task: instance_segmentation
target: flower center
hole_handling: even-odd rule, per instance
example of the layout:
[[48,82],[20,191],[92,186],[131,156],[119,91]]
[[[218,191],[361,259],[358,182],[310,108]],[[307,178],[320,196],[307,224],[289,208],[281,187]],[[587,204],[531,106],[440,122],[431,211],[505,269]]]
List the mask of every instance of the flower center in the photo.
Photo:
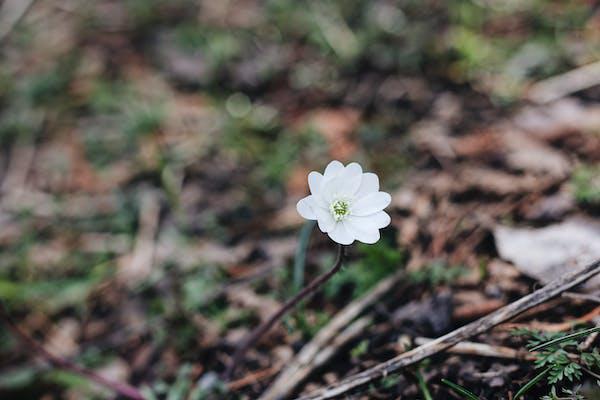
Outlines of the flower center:
[[332,215],[335,221],[340,221],[344,219],[348,215],[350,211],[350,205],[348,201],[344,200],[336,200],[331,204],[330,209]]

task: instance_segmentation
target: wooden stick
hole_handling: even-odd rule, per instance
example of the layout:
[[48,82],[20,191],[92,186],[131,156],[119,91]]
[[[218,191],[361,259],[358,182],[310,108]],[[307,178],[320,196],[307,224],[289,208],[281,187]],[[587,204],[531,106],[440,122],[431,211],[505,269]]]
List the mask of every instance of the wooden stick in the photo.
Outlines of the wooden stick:
[[275,366],[269,367],[249,374],[237,380],[228,383],[227,386],[229,390],[235,391],[247,386],[251,385],[260,381],[268,378],[274,375],[278,372],[280,367],[277,365]]
[[571,94],[594,86],[600,84],[600,60],[574,69],[563,74],[558,75],[539,82],[533,85],[528,91],[527,98],[534,103],[543,104],[556,100]]
[[487,331],[497,325],[508,320],[533,307],[555,297],[585,281],[600,272],[600,259],[583,268],[572,271],[551,282],[544,287],[490,314],[432,341],[375,366],[322,389],[316,391],[300,398],[302,400],[318,400],[338,397],[358,387],[398,371],[403,368],[421,361],[454,345],[469,338]]
[[[537,354],[526,350],[517,350],[509,347],[492,345],[467,341],[463,341],[445,350],[446,352],[454,354],[501,358],[523,360],[535,360]],[[418,345],[423,345],[431,342],[436,339],[418,337],[413,341]]]
[[509,323],[503,324],[497,328],[499,329],[506,330],[510,330],[524,328],[539,330],[549,332],[560,332],[567,331],[573,328],[575,325],[589,322],[599,317],[600,315],[600,306],[598,306],[584,315],[578,318],[558,323],[553,323],[534,321],[526,323]]
[[562,297],[565,297],[577,300],[585,301],[589,301],[593,302],[600,303],[600,296],[595,295],[591,294],[587,294],[572,292],[566,292],[562,294]]

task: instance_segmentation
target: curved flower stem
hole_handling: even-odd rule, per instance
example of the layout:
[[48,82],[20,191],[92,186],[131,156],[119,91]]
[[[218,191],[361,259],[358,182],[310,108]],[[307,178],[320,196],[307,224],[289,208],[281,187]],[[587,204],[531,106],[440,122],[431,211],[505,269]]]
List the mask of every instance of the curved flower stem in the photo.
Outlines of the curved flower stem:
[[345,247],[339,244],[337,258],[335,264],[329,271],[313,280],[310,284],[305,287],[297,294],[289,300],[276,312],[267,320],[260,325],[244,338],[237,348],[233,356],[233,360],[225,373],[225,379],[229,380],[233,375],[237,366],[242,362],[247,351],[251,347],[267,332],[271,329],[273,325],[277,322],[299,302],[312,294],[326,282],[341,268],[345,254]]
[[134,387],[124,383],[113,381],[102,376],[69,360],[51,353],[27,334],[21,330],[11,318],[3,303],[0,301],[0,321],[4,323],[8,329],[23,345],[28,351],[46,361],[57,368],[63,369],[84,377],[97,384],[113,391],[124,397],[134,400],[143,400],[145,399],[141,392]]

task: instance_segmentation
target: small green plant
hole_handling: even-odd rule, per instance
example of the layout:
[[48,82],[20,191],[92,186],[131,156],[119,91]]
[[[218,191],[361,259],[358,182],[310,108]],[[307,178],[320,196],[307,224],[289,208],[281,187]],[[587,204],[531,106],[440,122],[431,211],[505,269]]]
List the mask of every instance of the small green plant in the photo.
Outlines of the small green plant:
[[[524,336],[529,337],[527,347],[531,352],[536,351],[535,368],[542,371],[519,389],[514,397],[515,400],[524,399],[525,394],[545,378],[550,387],[549,393],[543,396],[540,400],[584,400],[584,396],[579,393],[581,385],[578,385],[582,380],[584,372],[596,380],[596,382],[600,387],[600,375],[593,370],[600,370],[600,354],[597,348],[588,351],[580,350],[578,341],[592,333],[600,331],[600,327],[596,327],[568,334],[560,332],[542,332],[526,329],[519,329],[512,332],[513,336]],[[477,396],[466,388],[443,378],[442,382],[466,400],[480,400]],[[564,387],[566,385],[577,385],[574,388]],[[562,395],[558,395],[559,385]]]
[[442,379],[441,381],[464,399],[469,400],[480,400],[479,397],[466,388],[462,386],[450,381],[446,379]]
[[[543,399],[561,399],[556,394],[559,386],[562,393],[569,394],[572,390],[562,386],[581,382],[584,372],[600,382],[600,376],[593,370],[600,370],[600,354],[597,348],[588,351],[582,350],[578,347],[580,339],[585,337],[594,332],[600,331],[600,327],[596,327],[569,334],[560,332],[556,333],[541,332],[524,329],[514,331],[513,334],[517,336],[525,336],[529,337],[527,348],[531,351],[536,351],[535,368],[542,371],[518,391],[515,398],[520,398],[536,384],[545,378],[550,386],[550,393]],[[566,398],[583,398],[579,395],[570,395]]]
[[466,268],[462,266],[449,266],[445,263],[441,261],[437,261],[427,265],[420,269],[410,273],[409,277],[415,284],[426,284],[431,287],[436,287],[442,284],[448,284],[463,276],[468,272]]

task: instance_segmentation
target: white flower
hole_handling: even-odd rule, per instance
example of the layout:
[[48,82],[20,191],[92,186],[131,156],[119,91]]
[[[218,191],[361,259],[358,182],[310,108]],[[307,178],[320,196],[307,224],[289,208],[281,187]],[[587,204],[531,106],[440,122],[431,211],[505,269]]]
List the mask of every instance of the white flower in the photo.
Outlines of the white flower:
[[379,229],[388,225],[391,220],[389,215],[382,210],[391,203],[391,196],[387,193],[379,191],[379,178],[373,173],[363,173],[362,168],[358,163],[350,163],[345,167],[340,161],[331,161],[326,168],[324,174],[313,171],[308,176],[308,181],[311,194],[297,202],[297,209],[301,216],[310,220],[317,220],[321,231],[328,234],[331,239],[340,244],[348,245],[357,240],[364,243],[373,244],[380,239]]

